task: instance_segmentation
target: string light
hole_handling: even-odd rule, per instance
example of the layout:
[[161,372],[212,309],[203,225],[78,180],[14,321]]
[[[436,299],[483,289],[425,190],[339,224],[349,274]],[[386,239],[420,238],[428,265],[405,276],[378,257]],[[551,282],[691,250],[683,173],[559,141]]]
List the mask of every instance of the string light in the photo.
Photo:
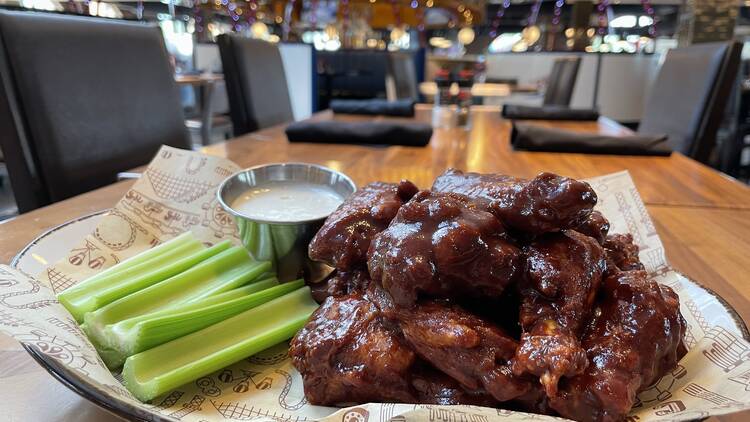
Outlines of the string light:
[[565,0],[556,0],[554,9],[553,13],[552,24],[556,26],[560,24],[560,21],[562,12],[562,8],[565,4]]
[[655,10],[650,0],[641,0],[642,5],[644,10],[651,19],[651,24],[648,29],[648,33],[653,37],[656,35],[656,27]]
[[195,24],[195,31],[199,33],[203,32],[204,28],[203,27],[203,19],[202,10],[200,6],[200,2],[196,0],[193,6],[193,12]]
[[597,6],[598,14],[598,34],[603,35],[607,32],[606,29],[608,25],[607,11],[609,4],[608,0],[601,0]]
[[538,19],[540,9],[541,9],[542,0],[538,0],[532,5],[531,9],[531,13],[528,19],[528,25],[531,26],[535,25]]
[[225,3],[222,1],[226,8],[229,16],[235,24],[233,26],[234,31],[238,32],[242,30],[243,28],[242,24],[239,22],[240,18],[240,15],[236,13],[237,6],[234,1],[229,1]]
[[249,10],[246,17],[247,24],[251,27],[256,22],[257,18],[257,11],[258,7],[257,0],[249,0],[248,3],[248,8]]
[[497,31],[499,27],[501,20],[505,13],[505,12],[510,5],[510,0],[504,0],[500,6],[496,15],[492,22],[492,28],[489,35],[493,38],[497,36]]

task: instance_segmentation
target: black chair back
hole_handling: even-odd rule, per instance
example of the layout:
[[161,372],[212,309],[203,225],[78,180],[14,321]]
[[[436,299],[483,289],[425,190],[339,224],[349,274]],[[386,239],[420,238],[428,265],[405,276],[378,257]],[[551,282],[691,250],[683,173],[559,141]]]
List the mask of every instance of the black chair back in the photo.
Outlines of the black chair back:
[[185,148],[190,147],[177,89],[161,32],[156,26],[101,19],[34,13],[0,11],[0,140],[19,210],[24,212],[116,181],[117,173],[148,163],[162,144]]
[[576,82],[581,59],[580,57],[568,57],[555,60],[553,66],[548,82],[543,102],[544,105],[548,105],[569,106],[571,101]]
[[392,52],[388,54],[388,71],[387,76],[394,82],[396,99],[409,99],[417,101],[419,98],[417,73],[414,61],[414,54],[403,52]]
[[342,99],[365,99],[385,97],[386,93],[385,81],[387,72],[387,52],[378,50],[351,50],[345,49],[334,51],[322,51],[316,52],[317,75],[321,100],[320,105],[322,109],[328,108],[328,104],[331,98]]
[[294,118],[282,60],[278,47],[271,43],[230,34],[223,34],[218,37],[218,42],[230,105],[230,113],[234,128],[234,135],[237,136],[281,123],[292,122]]
[[719,43],[703,43],[668,51],[646,103],[638,132],[646,134],[667,134],[671,148],[706,164],[716,143],[716,134],[722,120],[725,107],[737,75],[742,45],[737,42],[723,42]]

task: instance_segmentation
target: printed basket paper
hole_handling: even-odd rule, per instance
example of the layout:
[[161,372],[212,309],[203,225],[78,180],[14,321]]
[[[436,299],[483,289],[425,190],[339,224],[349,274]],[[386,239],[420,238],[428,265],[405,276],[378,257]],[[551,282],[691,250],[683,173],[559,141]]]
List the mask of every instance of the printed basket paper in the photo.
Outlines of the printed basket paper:
[[[548,421],[561,419],[504,410],[467,406],[444,406],[397,404],[366,404],[343,409],[310,405],[305,400],[300,376],[289,362],[286,343],[279,345],[184,386],[146,404],[135,400],[103,363],[72,317],[54,298],[54,294],[100,271],[189,229],[208,245],[236,235],[233,220],[222,211],[214,196],[219,183],[239,167],[224,159],[163,146],[140,179],[102,219],[93,233],[78,242],[65,260],[52,265],[35,277],[6,266],[0,267],[0,330],[37,351],[55,363],[66,375],[128,407],[143,418],[188,421],[270,420],[279,422],[312,420],[354,422],[379,421],[449,421],[453,422]],[[673,371],[641,393],[629,420],[641,422],[660,421],[684,421],[750,409],[750,346],[738,332],[715,315],[704,303],[708,294],[685,283],[685,278],[667,266],[663,245],[628,173],[622,172],[588,180],[599,194],[599,209],[610,219],[612,233],[631,232],[641,248],[641,259],[654,277],[680,294],[682,311],[688,323],[687,341],[690,351]]]

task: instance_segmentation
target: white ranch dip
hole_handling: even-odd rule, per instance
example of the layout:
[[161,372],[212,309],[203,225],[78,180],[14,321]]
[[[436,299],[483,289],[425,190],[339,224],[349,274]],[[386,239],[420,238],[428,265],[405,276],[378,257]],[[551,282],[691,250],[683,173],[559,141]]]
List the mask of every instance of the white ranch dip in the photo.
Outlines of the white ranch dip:
[[239,196],[231,205],[234,210],[251,219],[276,222],[293,222],[324,218],[336,209],[343,201],[343,197],[329,187],[305,182],[287,181],[275,181],[256,186]]

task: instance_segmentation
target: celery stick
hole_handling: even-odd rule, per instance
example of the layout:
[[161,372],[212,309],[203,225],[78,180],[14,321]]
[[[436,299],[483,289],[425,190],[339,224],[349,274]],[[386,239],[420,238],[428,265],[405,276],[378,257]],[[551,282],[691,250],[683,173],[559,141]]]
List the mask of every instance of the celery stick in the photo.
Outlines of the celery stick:
[[84,281],[87,283],[95,283],[95,280],[109,276],[113,274],[122,272],[131,267],[153,259],[157,258],[170,250],[182,245],[189,243],[198,242],[194,237],[192,232],[188,231],[177,236],[152,248],[145,250],[123,261],[118,264],[106,269]]
[[[108,326],[108,330],[115,325],[123,324],[127,322],[132,325],[141,321],[161,316],[168,315],[200,309],[218,304],[220,304],[245,297],[279,285],[275,279],[271,278],[259,281],[221,293],[216,294],[196,301],[184,303],[129,318]],[[284,284],[298,283],[300,281],[296,281]],[[85,323],[82,327],[86,327]]]
[[203,258],[203,254],[206,250],[201,243],[193,239],[151,257],[151,258],[112,272],[102,277],[95,276],[58,294],[57,298],[80,323],[85,313],[95,310],[104,305],[144,286],[155,283],[182,271],[197,258]]
[[175,261],[165,261],[155,265],[151,271],[130,279],[122,280],[122,282],[115,285],[109,286],[97,292],[94,297],[96,298],[98,304],[97,309],[131,294],[151,286],[183,272],[212,257],[232,247],[229,241],[224,241],[209,248],[200,250]]
[[269,277],[254,281],[249,284],[224,292],[215,294],[192,303],[191,304],[206,306],[231,300],[261,291],[275,286],[279,284],[277,279],[274,277]]
[[[137,348],[132,345],[141,340],[127,336],[134,336],[134,328],[141,322],[191,312],[219,304],[219,309],[227,302],[242,298],[278,285],[276,279],[266,279],[222,293],[216,294],[197,301],[168,307],[164,309],[130,318],[113,324],[97,327],[98,331],[92,332],[85,323],[82,327],[92,341],[96,340],[95,346],[103,360],[110,368],[115,369],[121,367],[127,357],[148,348],[146,347]],[[200,319],[196,327],[161,341],[154,341],[149,348],[205,327],[213,323],[230,317],[249,308],[247,307],[208,324],[202,324]],[[190,318],[192,314],[189,314],[185,317]],[[299,283],[295,288],[301,287]]]
[[[101,344],[111,346],[107,344],[104,330],[106,326],[123,320],[180,304],[198,300],[216,293],[224,292],[243,285],[270,269],[270,262],[254,262],[242,247],[233,247],[217,254],[176,275],[112,302],[93,312],[87,313],[84,318],[88,336],[94,338]],[[208,250],[220,246],[216,245]]]
[[[196,310],[246,297],[278,285],[277,280],[267,279],[224,292],[193,301],[186,301],[182,303],[170,306],[164,306],[156,310],[139,313],[134,312],[132,316],[126,317],[124,312],[119,315],[98,315],[96,323],[101,325],[97,327],[98,333],[89,328],[89,324],[83,324],[82,327],[89,336],[110,339],[113,332],[120,332],[131,328],[142,321]],[[92,313],[88,320],[93,321],[95,317]],[[116,344],[117,342],[104,341],[108,344]]]
[[[129,319],[106,327],[108,343],[115,350],[127,357],[199,330],[229,318],[298,289],[304,286],[304,281],[299,280],[293,282],[281,284],[249,295],[220,303],[216,303],[206,306],[199,302],[188,304],[158,312]],[[216,296],[212,296],[206,300],[211,302]]]
[[126,361],[122,373],[125,385],[132,394],[142,401],[150,400],[184,384],[223,368],[239,360],[252,355],[290,338],[301,328],[318,305],[312,298],[308,286],[295,291],[196,332],[129,357]]

